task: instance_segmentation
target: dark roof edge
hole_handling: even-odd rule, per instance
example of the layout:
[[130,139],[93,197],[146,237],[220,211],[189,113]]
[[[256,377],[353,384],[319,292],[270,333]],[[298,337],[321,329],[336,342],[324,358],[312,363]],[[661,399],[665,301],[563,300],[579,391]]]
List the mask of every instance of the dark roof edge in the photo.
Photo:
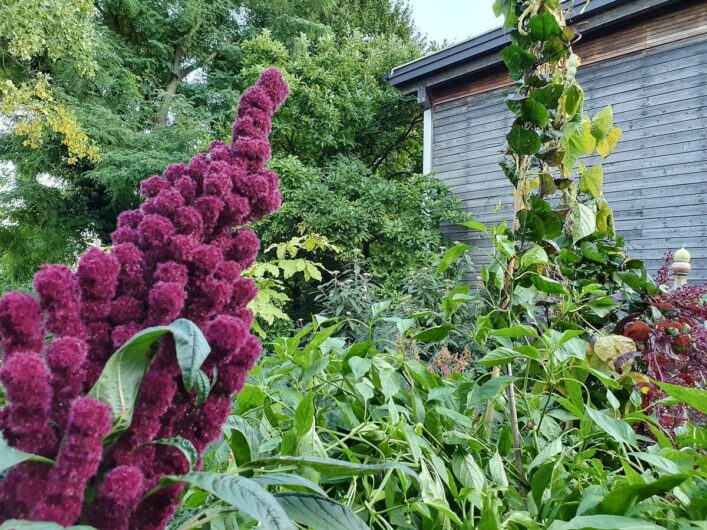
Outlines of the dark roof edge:
[[[414,84],[423,84],[423,79],[451,67],[495,53],[510,43],[509,30],[505,28],[498,28],[444,49],[440,51],[394,68],[388,75],[388,80],[391,85],[397,88]],[[675,0],[591,0],[586,10],[582,11],[585,0],[564,0],[568,7],[578,12],[568,17],[568,23],[575,24],[585,21],[590,24],[592,17],[627,4],[635,4],[636,10],[630,14],[636,16],[645,13],[647,9],[655,9]],[[608,23],[604,22],[593,27],[584,27],[584,32],[588,29],[594,30]]]

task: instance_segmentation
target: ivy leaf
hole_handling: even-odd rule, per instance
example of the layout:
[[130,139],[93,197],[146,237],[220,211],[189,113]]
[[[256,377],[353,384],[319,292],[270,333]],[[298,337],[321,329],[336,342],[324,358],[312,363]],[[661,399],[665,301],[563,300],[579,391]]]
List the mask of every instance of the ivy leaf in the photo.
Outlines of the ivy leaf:
[[543,128],[548,124],[549,118],[549,113],[543,104],[533,99],[527,98],[529,99],[524,100],[521,107],[521,114],[523,119],[536,125],[539,127]]
[[580,180],[579,184],[580,190],[592,196],[592,198],[596,199],[600,197],[602,193],[603,181],[603,169],[601,164],[595,164],[585,171]]
[[607,158],[615,149],[622,134],[622,129],[617,127],[612,127],[608,134],[604,139],[597,143],[596,148],[597,153],[603,158]]
[[536,58],[527,52],[520,46],[516,44],[512,44],[501,51],[501,56],[508,69],[513,80],[520,80],[523,76],[526,70],[532,66],[535,62]]
[[613,111],[611,105],[609,105],[594,115],[591,121],[591,130],[593,135],[596,139],[599,142],[607,137],[613,127]]
[[563,33],[561,28],[555,17],[549,13],[544,13],[542,14],[531,17],[529,24],[529,34],[532,39],[539,41],[544,41],[554,37],[562,36]]
[[577,203],[572,210],[572,229],[571,231],[574,244],[575,243],[588,236],[593,234],[596,230],[596,217],[592,209],[581,203]]
[[518,126],[513,126],[511,130],[506,137],[507,141],[514,152],[521,155],[531,155],[536,153],[540,150],[542,143],[539,135],[534,131]]

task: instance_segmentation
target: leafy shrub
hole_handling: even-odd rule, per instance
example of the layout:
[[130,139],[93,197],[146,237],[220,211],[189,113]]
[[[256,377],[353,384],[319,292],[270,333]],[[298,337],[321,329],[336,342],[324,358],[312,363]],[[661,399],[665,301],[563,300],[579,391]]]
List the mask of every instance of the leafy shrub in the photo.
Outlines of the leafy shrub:
[[[166,484],[160,478],[188,473],[208,444],[220,436],[221,426],[231,410],[232,394],[239,389],[262,349],[256,337],[248,333],[254,315],[245,307],[257,292],[253,281],[239,276],[255,259],[260,244],[252,230],[241,226],[274,211],[280,204],[277,175],[262,166],[270,157],[268,138],[271,116],[286,97],[288,87],[276,69],[264,70],[257,84],[243,95],[233,133],[232,147],[216,141],[206,154],[197,155],[190,163],[169,166],[162,177],[154,176],[142,182],[141,191],[147,199],[140,209],[121,213],[110,254],[93,247],[80,258],[76,273],[61,265],[46,265],[35,275],[34,286],[40,298],[15,292],[0,298],[0,330],[4,355],[0,377],[11,404],[2,410],[0,426],[9,446],[1,448],[19,463],[0,482],[0,518],[53,521],[66,526],[85,518],[100,528],[164,528],[177,507],[183,485],[178,479]],[[157,341],[169,332],[174,339]],[[204,329],[210,348],[197,326]],[[51,338],[45,348],[45,333]]]

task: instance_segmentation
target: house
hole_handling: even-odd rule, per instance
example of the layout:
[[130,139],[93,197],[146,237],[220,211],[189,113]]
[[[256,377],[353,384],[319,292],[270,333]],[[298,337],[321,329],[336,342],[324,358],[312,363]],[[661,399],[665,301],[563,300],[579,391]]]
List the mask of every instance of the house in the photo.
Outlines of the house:
[[[591,114],[611,103],[615,122],[624,132],[617,149],[604,163],[604,193],[614,211],[617,229],[624,236],[631,256],[643,260],[652,273],[662,264],[665,250],[687,246],[693,256],[690,283],[707,282],[707,0],[591,0],[587,6],[583,0],[575,0],[567,19],[582,36],[573,49],[582,59],[578,77],[586,93],[585,111]],[[512,218],[512,187],[498,166],[513,116],[504,104],[504,95],[515,90],[498,53],[509,43],[508,30],[497,29],[391,70],[388,81],[404,94],[415,94],[424,112],[424,170],[434,172],[462,202],[462,208],[484,223],[491,223]],[[476,261],[484,262],[482,248],[491,246],[480,234],[453,225],[442,228],[451,238],[476,245]]]

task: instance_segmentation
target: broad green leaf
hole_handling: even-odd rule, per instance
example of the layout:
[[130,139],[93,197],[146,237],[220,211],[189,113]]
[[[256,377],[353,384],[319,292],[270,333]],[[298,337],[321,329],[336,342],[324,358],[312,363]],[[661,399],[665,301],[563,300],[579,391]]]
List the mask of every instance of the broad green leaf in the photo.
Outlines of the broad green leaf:
[[165,445],[174,447],[180,451],[184,456],[188,463],[190,472],[192,470],[199,457],[198,451],[194,446],[191,441],[178,435],[178,437],[159,439],[149,443],[156,445]]
[[450,386],[451,387],[439,386],[441,387],[434,388],[430,390],[427,396],[427,401],[436,401],[434,400],[444,401],[457,391],[457,388]]
[[506,138],[512,150],[516,153],[522,155],[532,155],[538,152],[542,144],[540,137],[536,132],[517,125],[514,125],[511,129]]
[[512,79],[514,80],[518,80],[522,78],[526,69],[532,67],[535,61],[535,57],[528,53],[520,45],[512,44],[501,50],[501,57],[508,68]]
[[528,121],[541,128],[544,128],[548,123],[549,119],[549,115],[548,111],[543,104],[534,99],[527,98],[529,99],[524,100],[521,106],[521,114],[524,120]]
[[523,254],[521,258],[521,268],[525,268],[537,264],[548,264],[548,256],[546,251],[539,245],[535,245]]
[[110,357],[97,381],[89,393],[89,395],[109,405],[113,416],[113,433],[118,433],[128,428],[131,422],[140,386],[147,369],[152,360],[154,351],[160,338],[171,331],[170,326],[159,326],[142,330],[130,339]]
[[265,466],[276,464],[283,465],[303,465],[314,469],[324,475],[337,478],[369,475],[379,473],[383,471],[396,470],[414,478],[418,479],[417,474],[408,467],[404,465],[396,463],[372,464],[359,464],[341,460],[320,457],[302,456],[292,456],[281,455],[261,459],[245,464],[242,469],[256,469],[261,470]]
[[485,225],[481,222],[477,221],[469,221],[465,222],[459,223],[460,225],[473,230],[480,231],[484,233],[487,233],[487,229]]
[[251,479],[255,482],[263,486],[301,487],[309,490],[326,497],[326,493],[321,487],[310,480],[295,474],[287,473],[269,473],[255,476]]
[[348,361],[349,365],[351,368],[354,378],[356,381],[362,378],[370,369],[372,365],[371,360],[361,357],[351,357]]
[[287,514],[275,497],[252,479],[240,476],[208,472],[198,472],[175,477],[170,477],[164,482],[184,482],[208,492],[248,515],[257,521],[265,528],[276,530],[295,530],[295,526],[290,520]]
[[635,518],[611,515],[584,515],[573,518],[568,522],[556,521],[548,527],[548,530],[665,530],[665,527],[640,519]]
[[389,308],[391,304],[391,300],[386,300],[379,302],[377,302],[371,305],[371,311],[374,318],[381,314],[384,311]]
[[592,408],[586,404],[585,408],[586,412],[599,428],[608,434],[618,442],[634,446],[638,445],[635,433],[629,424],[622,420],[613,418],[602,412]]
[[508,488],[509,482],[505,470],[503,460],[498,452],[495,452],[488,463],[489,473],[498,488],[502,490]]
[[585,171],[585,172],[580,179],[580,190],[588,194],[595,199],[601,196],[603,185],[603,169],[601,164],[595,164]]
[[683,482],[688,478],[688,474],[676,474],[674,475],[665,475],[652,482],[645,484],[633,484],[615,487],[604,497],[598,506],[598,510],[604,513],[615,515],[623,515],[634,504],[655,495],[661,495],[669,492]]
[[294,425],[298,436],[305,436],[311,429],[314,423],[314,415],[315,413],[313,395],[312,393],[308,393],[306,397],[301,400],[295,411]]
[[544,13],[539,15],[535,15],[530,18],[529,25],[529,34],[532,39],[539,41],[545,41],[553,37],[558,37],[562,35],[562,29],[554,16],[550,13]]
[[517,377],[509,376],[500,376],[492,378],[487,381],[482,385],[476,388],[473,395],[475,400],[481,402],[485,402],[495,398],[506,388],[518,379]]
[[390,368],[382,368],[377,371],[378,379],[380,383],[380,390],[384,395],[386,400],[389,400],[399,392],[400,388],[400,384],[397,372]]
[[560,282],[535,273],[531,274],[531,280],[535,288],[542,292],[550,294],[562,294],[566,293],[564,285]]
[[615,149],[622,134],[622,129],[617,127],[612,127],[608,134],[604,139],[597,143],[596,148],[597,153],[603,158],[607,158]]
[[531,493],[536,506],[540,511],[542,507],[542,497],[544,493],[551,481],[553,472],[554,472],[555,462],[548,462],[547,464],[541,465],[537,471],[533,474],[531,482]]
[[368,530],[368,526],[349,508],[324,496],[301,493],[279,493],[274,495],[291,520],[314,530]]
[[613,111],[611,105],[610,105],[593,115],[591,122],[591,130],[594,137],[600,142],[608,136],[613,126]]
[[533,327],[526,325],[522,325],[518,324],[510,327],[492,330],[489,335],[500,337],[516,338],[525,337],[538,337],[537,331]]
[[49,464],[53,464],[53,460],[40,456],[29,453],[27,453],[9,446],[4,438],[0,437],[0,476],[6,470],[20,463],[27,461],[41,462]]
[[692,407],[702,413],[707,415],[707,390],[687,387],[656,381],[653,382],[673,398]]
[[441,260],[436,271],[441,274],[445,271],[455,262],[467,251],[472,247],[465,243],[460,243],[453,246],[446,251]]
[[429,343],[438,342],[444,339],[448,335],[451,330],[451,326],[447,324],[427,329],[416,334],[413,338],[422,342]]
[[[562,99],[562,110],[569,119],[573,118],[581,109],[584,98],[584,93],[580,87],[575,83],[574,83],[565,90]],[[591,135],[591,125],[589,125],[589,131]]]
[[571,231],[574,244],[575,243],[588,236],[593,234],[596,230],[596,217],[593,211],[585,205],[581,203],[577,203],[572,210],[572,226]]
[[561,438],[556,438],[542,449],[528,466],[528,470],[532,470],[533,468],[541,465],[548,461],[551,458],[561,453],[563,449],[563,446]]
[[563,85],[554,83],[535,89],[530,93],[529,98],[539,102],[547,109],[557,109],[560,97],[561,97],[564,89]]
[[561,143],[564,153],[562,164],[568,170],[572,169],[579,158],[584,155],[588,155],[592,154],[596,147],[596,140],[591,133],[591,125],[588,121],[578,124],[570,123],[562,128],[563,136]]
[[199,377],[197,373],[210,352],[210,347],[199,327],[189,320],[182,318],[176,320],[168,326],[174,338],[177,360],[181,370],[184,385],[187,390],[191,390],[196,382],[197,377]]
[[521,353],[509,348],[501,347],[490,352],[480,359],[478,363],[488,367],[504,365],[509,363],[517,357],[522,357]]
[[485,478],[482,470],[469,452],[458,453],[454,455],[452,462],[452,469],[454,474],[463,486],[475,489],[480,491],[484,488],[485,482]]

